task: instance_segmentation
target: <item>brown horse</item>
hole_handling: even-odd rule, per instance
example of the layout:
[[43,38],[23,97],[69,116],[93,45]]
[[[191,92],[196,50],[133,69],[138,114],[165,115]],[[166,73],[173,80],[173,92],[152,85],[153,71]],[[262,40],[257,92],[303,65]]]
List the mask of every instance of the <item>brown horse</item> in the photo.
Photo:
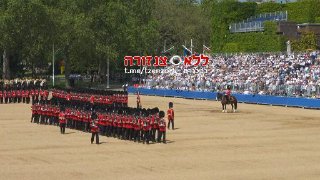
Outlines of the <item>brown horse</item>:
[[227,97],[225,96],[227,95],[223,95],[222,93],[217,93],[217,100],[221,101],[223,111],[222,109],[222,112],[227,112],[226,105],[229,104],[233,107],[232,108],[233,112],[236,112],[237,108],[237,101],[236,97],[232,96],[231,95],[229,101]]

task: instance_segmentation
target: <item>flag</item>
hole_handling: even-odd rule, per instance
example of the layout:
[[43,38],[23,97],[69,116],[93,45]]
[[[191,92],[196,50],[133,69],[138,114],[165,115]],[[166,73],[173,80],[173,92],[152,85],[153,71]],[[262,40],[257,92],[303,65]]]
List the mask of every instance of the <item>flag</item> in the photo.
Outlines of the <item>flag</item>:
[[190,50],[183,45],[184,51],[183,52],[183,56],[188,56],[192,55],[192,54],[191,50]]
[[211,49],[204,45],[203,46],[203,52],[207,51],[211,51]]
[[174,46],[172,46],[172,47],[166,50],[161,52],[161,54],[165,56],[170,56],[168,57],[172,56],[172,51],[174,50]]

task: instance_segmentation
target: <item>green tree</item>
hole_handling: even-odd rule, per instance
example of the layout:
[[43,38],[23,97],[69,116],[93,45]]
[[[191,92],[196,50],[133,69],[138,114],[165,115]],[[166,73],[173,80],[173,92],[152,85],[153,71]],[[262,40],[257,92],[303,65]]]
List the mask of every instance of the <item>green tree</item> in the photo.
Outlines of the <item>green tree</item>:
[[30,67],[34,73],[35,66],[43,67],[48,65],[42,61],[45,57],[45,52],[48,47],[46,43],[50,40],[52,33],[51,28],[53,24],[52,17],[49,15],[48,10],[40,1],[34,0],[27,1],[9,0],[7,1],[2,1],[0,20],[0,31],[2,35],[0,38],[0,45],[3,50],[3,67],[4,71],[3,78],[8,79],[22,75],[23,71],[22,67]]

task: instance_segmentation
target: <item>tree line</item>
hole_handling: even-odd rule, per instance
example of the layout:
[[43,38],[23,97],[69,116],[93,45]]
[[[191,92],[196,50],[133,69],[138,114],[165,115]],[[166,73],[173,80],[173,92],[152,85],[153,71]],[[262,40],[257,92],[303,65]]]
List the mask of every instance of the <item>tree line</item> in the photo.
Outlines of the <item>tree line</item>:
[[[2,78],[7,79],[26,76],[37,76],[41,74],[49,74],[53,55],[55,55],[56,65],[63,62],[66,80],[73,73],[84,73],[97,72],[103,79],[106,73],[107,61],[109,61],[111,71],[123,70],[123,56],[128,55],[159,55],[165,50],[173,46],[172,54],[183,54],[182,44],[190,48],[190,38],[194,43],[193,51],[202,52],[202,44],[211,47],[212,52],[243,52],[266,51],[284,51],[286,39],[278,36],[275,31],[275,25],[271,23],[266,23],[266,32],[260,33],[230,34],[229,29],[229,23],[238,22],[255,15],[262,13],[278,11],[288,11],[290,21],[301,23],[310,22],[320,22],[320,0],[300,0],[296,2],[287,4],[269,3],[240,2],[235,0],[112,0],[0,0],[0,34],[1,70]],[[297,49],[310,48],[305,44],[311,41],[314,47],[314,35],[309,34],[299,42],[293,42],[293,47]],[[69,87],[69,80],[65,84]]]
[[[99,0],[0,0],[0,49],[2,53],[2,77],[6,79],[25,76],[37,76],[45,69],[47,74],[54,53],[56,60],[63,60],[66,80],[71,73],[85,73],[94,71],[105,78],[107,61],[110,60],[110,70],[115,71],[123,66],[123,56],[128,55],[160,55],[164,48],[174,46],[173,53],[181,53],[183,44],[193,39],[196,51],[202,51],[202,43],[210,44],[211,27],[210,17],[202,3],[195,0],[110,0],[103,1]],[[69,80],[65,84],[69,87]]]

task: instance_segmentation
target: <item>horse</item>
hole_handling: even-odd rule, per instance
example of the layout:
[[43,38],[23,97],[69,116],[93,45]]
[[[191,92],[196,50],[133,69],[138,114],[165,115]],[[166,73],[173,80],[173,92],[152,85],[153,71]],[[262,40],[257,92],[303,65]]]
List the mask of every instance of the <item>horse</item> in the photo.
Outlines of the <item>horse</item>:
[[237,101],[236,97],[232,96],[230,96],[229,102],[227,98],[224,94],[220,93],[217,93],[217,98],[215,98],[219,101],[221,101],[223,111],[222,109],[222,112],[227,112],[226,105],[229,104],[233,107],[232,108],[233,112],[236,112],[237,108]]

